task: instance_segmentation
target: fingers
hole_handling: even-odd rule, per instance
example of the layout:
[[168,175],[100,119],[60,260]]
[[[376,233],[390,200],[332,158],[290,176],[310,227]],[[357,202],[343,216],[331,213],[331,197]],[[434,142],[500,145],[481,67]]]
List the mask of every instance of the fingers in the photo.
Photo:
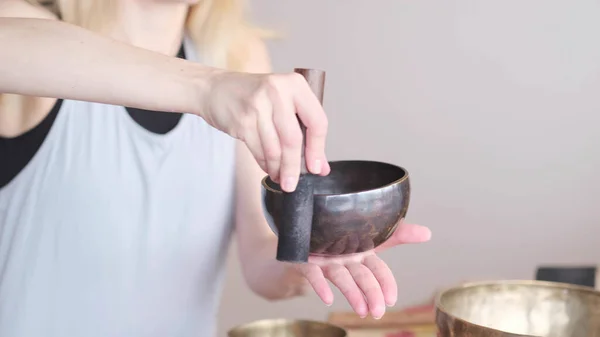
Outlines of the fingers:
[[281,111],[290,110],[289,106],[287,107],[277,95],[271,95],[271,102],[265,101],[263,104],[263,113],[259,114],[258,119],[258,132],[267,169],[266,171],[273,181],[278,182],[280,181],[280,173],[281,147],[279,137],[273,121],[273,111],[276,110]]
[[263,171],[268,172],[268,169],[266,161],[264,157],[263,150],[259,137],[258,133],[249,133],[245,138],[245,143],[251,153]]
[[364,259],[363,263],[371,272],[377,281],[380,286],[385,302],[386,306],[394,306],[397,301],[397,283],[394,276],[392,272],[385,262],[375,255],[370,255]]
[[305,276],[313,286],[319,295],[323,299],[319,289],[325,287],[316,282],[324,282],[323,276],[339,289],[358,316],[365,317],[369,314],[378,319],[385,315],[386,307],[395,305],[397,301],[397,283],[393,274],[385,262],[371,252],[370,254],[356,254],[345,256],[329,257],[311,256],[306,266],[314,266],[323,272],[318,274],[317,269],[311,271],[312,277]]
[[324,275],[339,289],[353,309],[360,317],[366,317],[368,314],[368,307],[364,296],[349,270],[344,265],[334,264],[324,268]]
[[323,108],[303,77],[294,73],[287,81],[291,81],[291,88],[289,92],[284,89],[272,90],[271,96],[274,105],[273,118],[274,125],[279,137],[280,153],[280,166],[279,173],[282,189],[288,192],[295,190],[300,173],[302,155],[303,137],[298,117],[306,127],[306,136],[305,159],[307,168],[311,173],[325,175],[329,174],[330,168],[325,155],[325,141],[328,124]]
[[331,289],[320,267],[316,265],[312,264],[303,264],[298,267],[303,276],[305,277],[315,292],[326,305],[330,306],[333,302],[333,294]]
[[424,226],[413,224],[409,224],[401,222],[390,238],[385,242],[376,248],[375,251],[379,252],[397,245],[406,244],[411,244],[427,242],[431,239],[431,230]]
[[385,302],[381,287],[378,281],[370,269],[365,265],[356,263],[347,265],[347,268],[353,278],[355,283],[360,289],[367,301],[370,313],[375,319],[381,318],[385,312]]
[[419,225],[415,224],[406,224],[402,223],[399,227],[394,234],[398,242],[403,243],[420,243],[428,241],[431,239],[431,233],[430,229],[424,226]]
[[297,75],[296,80],[301,89],[298,93],[294,100],[296,111],[301,121],[306,127],[306,141],[305,156],[308,169],[314,174],[327,175],[331,171],[325,155],[326,140],[328,128],[328,120],[321,104],[304,79],[301,75]]
[[288,105],[281,105],[286,108],[283,110],[275,110],[273,120],[279,136],[282,151],[280,169],[281,185],[284,190],[288,192],[294,191],[296,187],[300,173],[301,165],[301,153],[303,137],[298,121],[293,109],[287,110]]
[[[301,171],[303,142],[304,138],[300,127],[299,118],[306,127],[306,141],[304,158],[308,171],[314,174],[327,175],[331,170],[325,155],[325,140],[327,133],[328,122],[322,106],[304,78],[298,74],[281,75],[267,74],[262,78],[258,84],[244,95],[242,108],[245,112],[237,120],[236,129],[232,133],[243,139],[261,167],[274,181],[278,181],[285,192],[295,191]],[[253,81],[258,77],[252,76]]]

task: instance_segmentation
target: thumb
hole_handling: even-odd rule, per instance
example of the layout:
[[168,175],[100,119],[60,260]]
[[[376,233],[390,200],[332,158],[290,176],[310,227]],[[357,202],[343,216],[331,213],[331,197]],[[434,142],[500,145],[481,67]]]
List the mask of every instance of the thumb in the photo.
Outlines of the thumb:
[[388,240],[378,247],[376,249],[378,252],[398,245],[405,244],[410,244],[428,242],[431,238],[431,230],[427,227],[415,224],[409,224],[401,222],[398,227]]

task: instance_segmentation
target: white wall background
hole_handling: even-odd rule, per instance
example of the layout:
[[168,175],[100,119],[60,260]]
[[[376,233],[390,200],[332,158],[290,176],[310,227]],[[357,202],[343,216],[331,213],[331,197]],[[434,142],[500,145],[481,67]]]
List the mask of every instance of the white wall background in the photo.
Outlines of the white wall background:
[[[288,72],[297,66],[323,68],[328,74],[324,105],[331,121],[328,151],[331,159],[376,159],[402,165],[410,171],[413,191],[408,220],[432,227],[434,240],[426,245],[399,247],[383,255],[399,279],[400,306],[427,298],[436,288],[466,279],[531,278],[538,263],[595,263],[600,261],[600,2],[589,0],[461,0],[253,0],[253,13],[262,23],[286,33],[286,39],[270,44],[275,70]],[[236,324],[260,318],[286,317],[324,319],[329,309],[314,297],[273,304],[257,299],[247,289],[232,255],[220,317],[220,334]],[[338,292],[333,309],[349,309]]]

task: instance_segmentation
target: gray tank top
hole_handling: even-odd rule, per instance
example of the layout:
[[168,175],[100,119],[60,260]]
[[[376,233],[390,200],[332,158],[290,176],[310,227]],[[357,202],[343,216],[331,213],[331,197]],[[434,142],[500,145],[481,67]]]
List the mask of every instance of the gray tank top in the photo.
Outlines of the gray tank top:
[[[235,157],[235,139],[211,127],[196,115],[185,114],[174,129],[163,135],[150,132],[135,122],[126,112],[124,107],[65,100],[43,144],[25,168],[0,191],[0,337],[174,337],[213,336],[226,254],[232,228]],[[201,61],[190,42],[186,39],[184,46],[187,59]]]

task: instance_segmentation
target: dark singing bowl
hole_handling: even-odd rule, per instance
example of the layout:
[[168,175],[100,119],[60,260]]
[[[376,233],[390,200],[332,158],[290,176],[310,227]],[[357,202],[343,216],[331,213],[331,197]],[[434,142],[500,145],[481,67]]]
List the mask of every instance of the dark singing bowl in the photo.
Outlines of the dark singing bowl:
[[[370,250],[385,242],[395,230],[399,222],[406,215],[410,198],[410,185],[408,172],[401,167],[385,163],[372,161],[330,161],[331,172],[327,177],[315,176],[314,208],[310,247],[311,254],[320,255],[337,255],[358,253]],[[282,211],[283,192],[278,184],[274,182],[267,176],[262,181],[262,197],[265,216],[274,234],[278,233],[282,217],[286,216]]]
[[591,288],[560,283],[537,281],[497,281],[465,284],[440,293],[436,301],[436,322],[440,337],[468,336],[473,337],[508,337],[525,336],[548,337],[600,337],[600,293]]
[[228,332],[228,337],[317,337],[346,337],[347,333],[343,328],[330,324],[321,322],[305,320],[267,319],[244,324],[234,328]]

